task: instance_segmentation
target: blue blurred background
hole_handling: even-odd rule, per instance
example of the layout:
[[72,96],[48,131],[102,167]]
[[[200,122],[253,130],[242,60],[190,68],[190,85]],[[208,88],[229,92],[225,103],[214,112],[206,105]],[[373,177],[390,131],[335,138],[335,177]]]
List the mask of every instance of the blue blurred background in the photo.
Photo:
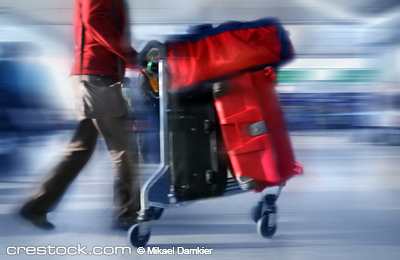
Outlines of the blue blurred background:
[[[169,1],[135,1],[130,3],[132,43],[138,51],[151,39],[163,40],[169,34],[184,33],[189,25],[204,23],[218,24],[230,20],[248,21],[266,17],[277,17],[289,32],[297,55],[295,60],[282,68],[278,75],[278,90],[286,117],[288,128],[292,131],[302,131],[336,129],[367,129],[373,131],[363,131],[362,137],[367,141],[378,141],[390,144],[400,144],[398,129],[400,125],[398,102],[400,98],[398,89],[400,48],[398,28],[400,21],[400,1],[392,0],[381,1],[373,0],[353,1],[303,0],[265,1],[255,0],[243,2],[239,1]],[[2,134],[1,146],[7,146],[10,138],[14,138],[16,134],[42,134],[46,131],[71,127],[74,119],[73,109],[74,103],[68,79],[74,45],[72,23],[73,1],[48,1],[44,0],[32,2],[25,0],[8,1],[3,0],[0,7],[0,51],[1,95],[0,130]],[[132,83],[136,83],[136,75],[132,73]]]
[[[271,246],[289,251],[267,251],[279,259],[324,259],[351,259],[360,252],[365,252],[362,259],[399,259],[399,204],[400,180],[398,176],[400,138],[400,0],[394,0],[191,0],[130,0],[132,44],[139,51],[152,39],[163,41],[168,35],[185,33],[188,26],[204,23],[219,24],[230,20],[249,21],[267,17],[276,17],[289,32],[297,57],[279,70],[277,89],[298,160],[305,165],[305,176],[295,178],[285,190],[301,195],[282,198],[282,207],[289,219],[283,218],[282,232]],[[64,150],[75,124],[74,100],[68,77],[73,59],[74,42],[72,20],[74,0],[0,0],[0,218],[2,225],[0,239],[12,236],[13,231],[3,227],[14,224],[12,213],[32,191]],[[96,222],[111,206],[111,171],[103,143],[100,139],[98,149],[89,165],[68,194],[65,204],[61,204],[61,215],[54,214],[52,218],[60,223],[66,221],[73,228],[60,230],[73,234],[67,237],[72,241],[76,234],[82,234],[88,244],[92,241],[105,244],[112,231],[102,233]],[[250,243],[239,249],[243,254],[234,255],[228,251],[239,244],[223,245],[221,259],[250,255],[252,259],[263,256],[264,244],[247,234],[247,224],[238,231]],[[146,116],[149,108],[137,88],[137,74],[129,72],[132,84],[128,90],[136,112]],[[232,214],[230,218],[241,223],[240,214],[225,205],[213,204],[214,209],[207,210],[205,204],[201,204],[209,214]],[[162,233],[155,233],[155,242],[163,244],[173,230],[161,226]],[[88,217],[77,224],[77,218],[67,221],[62,214],[75,212]],[[24,230],[16,234],[13,241],[18,241],[18,237],[37,237],[37,233]],[[190,216],[203,214],[197,207],[188,210]],[[305,239],[292,230],[303,231],[312,230]],[[320,245],[319,240],[335,246],[333,250]],[[356,242],[375,237],[382,242],[378,245],[373,241]],[[382,216],[374,206],[378,204],[386,211]],[[350,214],[342,218],[331,216],[339,212]],[[340,239],[328,240],[340,231]],[[379,224],[384,218],[389,223],[386,227]],[[56,232],[52,238],[62,241]],[[100,236],[99,241],[92,237],[92,233]],[[310,255],[307,246],[316,250]],[[350,256],[340,255],[347,250]],[[93,213],[83,214],[88,208]],[[78,206],[77,202],[91,204]]]

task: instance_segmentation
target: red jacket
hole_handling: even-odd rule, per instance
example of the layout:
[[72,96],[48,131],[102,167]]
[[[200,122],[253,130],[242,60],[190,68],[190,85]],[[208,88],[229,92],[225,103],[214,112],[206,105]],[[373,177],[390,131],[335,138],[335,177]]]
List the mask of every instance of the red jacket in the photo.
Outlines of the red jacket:
[[[103,75],[119,79],[117,60],[117,55],[122,58],[122,72],[124,73],[126,65],[133,60],[137,53],[125,39],[123,34],[125,27],[125,12],[120,0],[76,0],[75,4],[74,19],[75,40],[76,46],[74,56],[75,59],[72,67],[71,76],[80,74],[87,75]],[[82,20],[85,28],[82,70],[80,68],[81,59],[82,25]],[[117,29],[117,17],[119,21],[120,30]],[[115,1],[117,4],[117,8],[115,8]],[[118,8],[118,14],[115,12]]]

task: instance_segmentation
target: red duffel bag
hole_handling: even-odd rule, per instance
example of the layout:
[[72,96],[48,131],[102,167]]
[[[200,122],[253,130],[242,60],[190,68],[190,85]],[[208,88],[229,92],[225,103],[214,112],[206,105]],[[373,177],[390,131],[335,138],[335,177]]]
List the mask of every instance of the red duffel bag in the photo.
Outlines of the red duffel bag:
[[257,21],[247,22],[228,22],[216,27],[212,27],[212,25],[202,25],[195,27],[188,35],[179,35],[169,38],[166,43],[167,47],[168,63],[171,74],[171,89],[176,90],[186,90],[193,89],[195,86],[210,80],[218,80],[235,73],[252,68],[263,68],[268,65],[272,65],[292,59],[294,55],[293,47],[285,30],[276,19],[262,19]]

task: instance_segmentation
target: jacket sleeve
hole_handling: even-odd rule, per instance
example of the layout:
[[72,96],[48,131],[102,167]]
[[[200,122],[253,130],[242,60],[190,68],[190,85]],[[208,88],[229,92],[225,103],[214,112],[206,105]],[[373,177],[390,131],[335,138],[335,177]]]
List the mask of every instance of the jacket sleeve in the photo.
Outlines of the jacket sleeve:
[[113,9],[113,4],[115,0],[83,0],[82,3],[82,20],[86,30],[96,39],[96,41],[112,52],[116,54],[125,60],[129,63],[134,59],[137,53],[124,39],[122,34],[115,28],[115,25],[111,24],[109,18],[109,10]]

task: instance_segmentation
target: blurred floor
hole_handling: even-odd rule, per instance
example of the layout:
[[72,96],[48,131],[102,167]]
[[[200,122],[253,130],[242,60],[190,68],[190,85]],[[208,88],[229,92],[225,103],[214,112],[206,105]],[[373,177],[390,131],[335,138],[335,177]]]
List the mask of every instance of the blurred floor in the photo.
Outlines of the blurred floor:
[[[354,142],[359,132],[352,131],[321,131],[292,133],[292,140],[298,161],[304,165],[306,175],[289,180],[278,201],[280,215],[277,232],[271,240],[262,239],[257,233],[249,212],[261,196],[251,192],[229,197],[196,202],[184,207],[167,209],[161,219],[153,223],[149,246],[159,246],[163,248],[182,247],[192,248],[197,246],[214,249],[212,255],[194,256],[186,255],[160,256],[138,255],[134,249],[131,255],[105,256],[58,256],[57,259],[89,259],[93,258],[126,259],[191,259],[195,258],[214,259],[303,259],[311,260],[330,259],[400,259],[400,172],[400,147]],[[16,154],[22,163],[13,168],[13,174],[0,174],[0,259],[12,259],[6,253],[7,246],[75,246],[79,244],[90,249],[95,246],[127,246],[126,232],[115,230],[111,227],[112,211],[112,183],[110,163],[102,141],[93,157],[54,212],[49,214],[49,219],[57,226],[53,232],[42,231],[23,221],[15,214],[26,197],[31,194],[50,167],[59,156],[69,139],[69,133],[65,132],[33,139],[17,149]],[[45,259],[53,256],[30,256],[23,254],[13,258],[20,259]],[[155,168],[149,166],[147,173]]]

